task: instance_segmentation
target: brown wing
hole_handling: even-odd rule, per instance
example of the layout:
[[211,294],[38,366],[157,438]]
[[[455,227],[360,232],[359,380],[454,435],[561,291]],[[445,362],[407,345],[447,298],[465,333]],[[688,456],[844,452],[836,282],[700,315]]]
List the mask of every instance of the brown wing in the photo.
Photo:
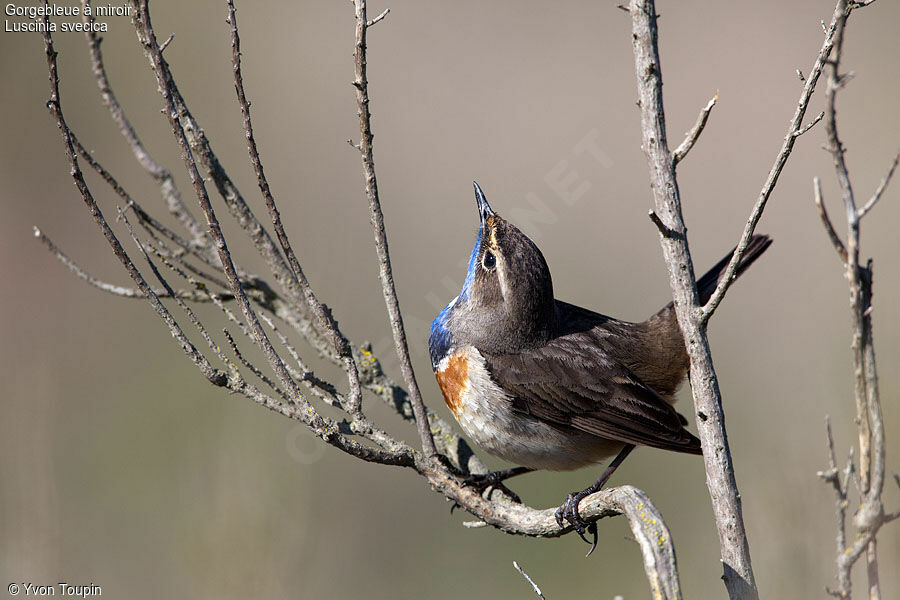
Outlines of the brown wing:
[[512,355],[485,356],[492,377],[513,399],[514,408],[550,424],[563,428],[570,427],[606,439],[676,451],[697,454],[701,452],[699,440],[683,427],[683,418],[661,397],[596,345],[596,338],[587,332],[577,332],[555,338],[542,347]]

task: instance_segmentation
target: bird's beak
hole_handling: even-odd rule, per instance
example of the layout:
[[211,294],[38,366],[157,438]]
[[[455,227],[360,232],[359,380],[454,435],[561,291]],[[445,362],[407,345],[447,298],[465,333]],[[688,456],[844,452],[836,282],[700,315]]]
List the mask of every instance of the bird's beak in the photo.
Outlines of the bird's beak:
[[479,212],[482,228],[484,227],[488,217],[495,214],[489,205],[483,192],[478,183],[473,181],[477,206]]

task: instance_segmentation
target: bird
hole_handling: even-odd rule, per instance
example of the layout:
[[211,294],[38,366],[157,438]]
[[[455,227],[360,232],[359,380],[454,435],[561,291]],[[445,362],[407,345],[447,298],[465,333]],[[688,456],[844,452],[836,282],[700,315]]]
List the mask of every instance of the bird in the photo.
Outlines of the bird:
[[[686,429],[687,420],[673,408],[676,393],[688,374],[689,359],[672,302],[642,322],[622,321],[555,298],[549,266],[537,245],[516,226],[492,210],[479,183],[473,182],[480,223],[461,291],[434,319],[429,334],[429,350],[433,371],[446,404],[469,439],[486,452],[519,466],[479,476],[470,475],[464,481],[483,492],[489,487],[508,489],[501,483],[507,478],[536,470],[566,471],[597,465],[615,457],[592,486],[569,494],[554,515],[561,528],[566,520],[587,543],[586,532],[593,533],[592,552],[597,542],[596,524],[583,521],[577,506],[584,497],[602,489],[618,466],[637,445],[690,454],[702,454],[701,441]],[[733,250],[697,281],[701,306],[709,299],[732,256]],[[734,275],[741,275],[772,243],[770,236],[753,235]]]

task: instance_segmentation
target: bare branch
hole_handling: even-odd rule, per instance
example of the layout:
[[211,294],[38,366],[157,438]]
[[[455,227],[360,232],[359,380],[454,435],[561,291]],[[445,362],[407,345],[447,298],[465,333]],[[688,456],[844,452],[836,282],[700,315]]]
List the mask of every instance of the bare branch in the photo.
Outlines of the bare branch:
[[[190,307],[180,298],[174,294],[171,287],[150,258],[144,246],[137,236],[124,211],[117,207],[118,214],[124,223],[132,239],[159,282],[164,286],[169,296],[174,297],[177,304],[185,313],[215,354],[229,370],[231,376],[225,386],[232,390],[234,378],[240,375],[237,369],[226,357],[219,346],[212,340],[205,327]],[[154,249],[163,262],[172,269],[178,271],[173,265],[164,258]],[[181,276],[185,274],[180,271]],[[210,294],[210,298],[215,298]]]
[[[209,266],[218,268],[206,250],[194,243],[189,242],[180,236],[147,213],[139,203],[133,199],[110,172],[102,166],[99,162],[81,143],[74,132],[70,132],[73,145],[78,154],[93,168],[125,203],[125,207],[134,210],[140,224],[150,235],[157,239],[153,231],[157,231],[177,246],[183,252],[189,253]],[[224,288],[228,286],[207,274],[202,274],[205,278]],[[201,276],[199,270],[183,261],[185,266]]]
[[[825,481],[831,483],[835,493],[836,539],[836,557],[839,561],[846,548],[846,523],[847,493],[852,465],[852,460],[848,462],[844,482],[841,482],[840,473],[837,466],[830,418],[826,415],[825,419],[826,431],[826,446],[830,468],[825,472],[819,472],[818,476]],[[840,576],[845,574],[839,572],[839,582],[840,590],[847,589],[849,581]],[[833,595],[841,598],[841,591],[829,591]],[[849,577],[849,572],[845,575]]]
[[[856,419],[860,453],[859,482],[860,504],[853,520],[858,535],[848,548],[840,538],[836,560],[839,588],[834,592],[837,597],[850,599],[852,586],[851,570],[865,551],[869,598],[881,598],[877,554],[877,534],[886,521],[881,497],[885,478],[885,448],[883,418],[879,393],[871,319],[873,266],[870,258],[864,267],[860,263],[860,220],[877,201],[892,175],[900,156],[895,158],[889,171],[874,195],[862,209],[858,210],[837,126],[836,95],[848,78],[840,73],[841,54],[847,18],[853,9],[867,5],[839,0],[833,19],[835,24],[834,47],[828,66],[828,83],[826,91],[826,148],[830,153],[844,204],[848,230],[846,249],[842,255],[849,286],[852,323],[852,348],[854,360],[854,394],[857,411]],[[815,193],[821,216],[824,210],[817,179]],[[835,233],[826,217],[826,230],[834,243]],[[844,505],[848,501],[844,489]]]
[[753,574],[738,490],[726,435],[720,394],[700,309],[695,278],[687,240],[673,158],[668,149],[662,94],[662,84],[655,5],[653,0],[632,0],[630,7],[635,68],[641,113],[642,145],[647,156],[656,213],[671,235],[666,235],[661,231],[660,239],[669,273],[677,319],[690,357],[690,377],[696,414],[705,414],[706,419],[697,418],[707,477],[719,539],[724,572],[723,577],[730,598],[757,598],[758,594]]
[[410,394],[423,451],[428,456],[437,455],[426,412],[411,361],[401,312],[393,278],[383,215],[378,192],[373,153],[373,138],[369,105],[366,57],[366,33],[368,26],[365,0],[354,0],[356,19],[355,69],[355,84],[360,124],[360,147],[366,184],[365,188],[371,212],[383,292],[391,324],[394,341],[403,376]]
[[693,128],[689,131],[684,140],[673,153],[672,159],[673,165],[677,165],[688,153],[692,148],[703,131],[712,109],[718,101],[718,91],[715,95],[702,110]]
[[[604,489],[583,499],[578,510],[588,522],[616,515],[625,515],[641,551],[646,574],[655,598],[674,600],[682,597],[674,547],[671,535],[662,517],[650,499],[643,491],[628,485]],[[536,510],[523,505],[507,501],[490,502],[468,488],[459,488],[445,470],[428,467],[424,472],[435,488],[487,523],[509,533],[539,537],[558,537],[572,531],[570,524],[561,529],[555,519],[555,507],[542,510]]]
[[332,407],[343,409],[343,397],[332,384],[316,377],[303,361],[296,350],[290,343],[286,336],[277,328],[271,318],[260,312],[260,317],[276,335],[281,343],[295,361],[302,372],[296,372],[291,369],[290,365],[286,365],[294,378],[305,383],[313,393]]

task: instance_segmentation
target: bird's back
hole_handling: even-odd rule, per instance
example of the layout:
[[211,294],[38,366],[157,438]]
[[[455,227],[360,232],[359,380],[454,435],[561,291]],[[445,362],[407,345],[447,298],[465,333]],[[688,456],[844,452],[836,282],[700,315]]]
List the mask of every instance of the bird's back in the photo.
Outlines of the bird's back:
[[[639,323],[622,321],[561,301],[556,302],[559,319],[559,335],[577,337],[584,343],[598,346],[669,402],[674,402],[674,395],[685,379],[690,364],[683,337],[678,324],[673,304],[669,303],[648,319]],[[733,250],[697,280],[700,306],[704,305],[712,295],[733,255]],[[764,235],[753,235],[735,273],[735,278],[743,273],[772,243],[771,237]]]

